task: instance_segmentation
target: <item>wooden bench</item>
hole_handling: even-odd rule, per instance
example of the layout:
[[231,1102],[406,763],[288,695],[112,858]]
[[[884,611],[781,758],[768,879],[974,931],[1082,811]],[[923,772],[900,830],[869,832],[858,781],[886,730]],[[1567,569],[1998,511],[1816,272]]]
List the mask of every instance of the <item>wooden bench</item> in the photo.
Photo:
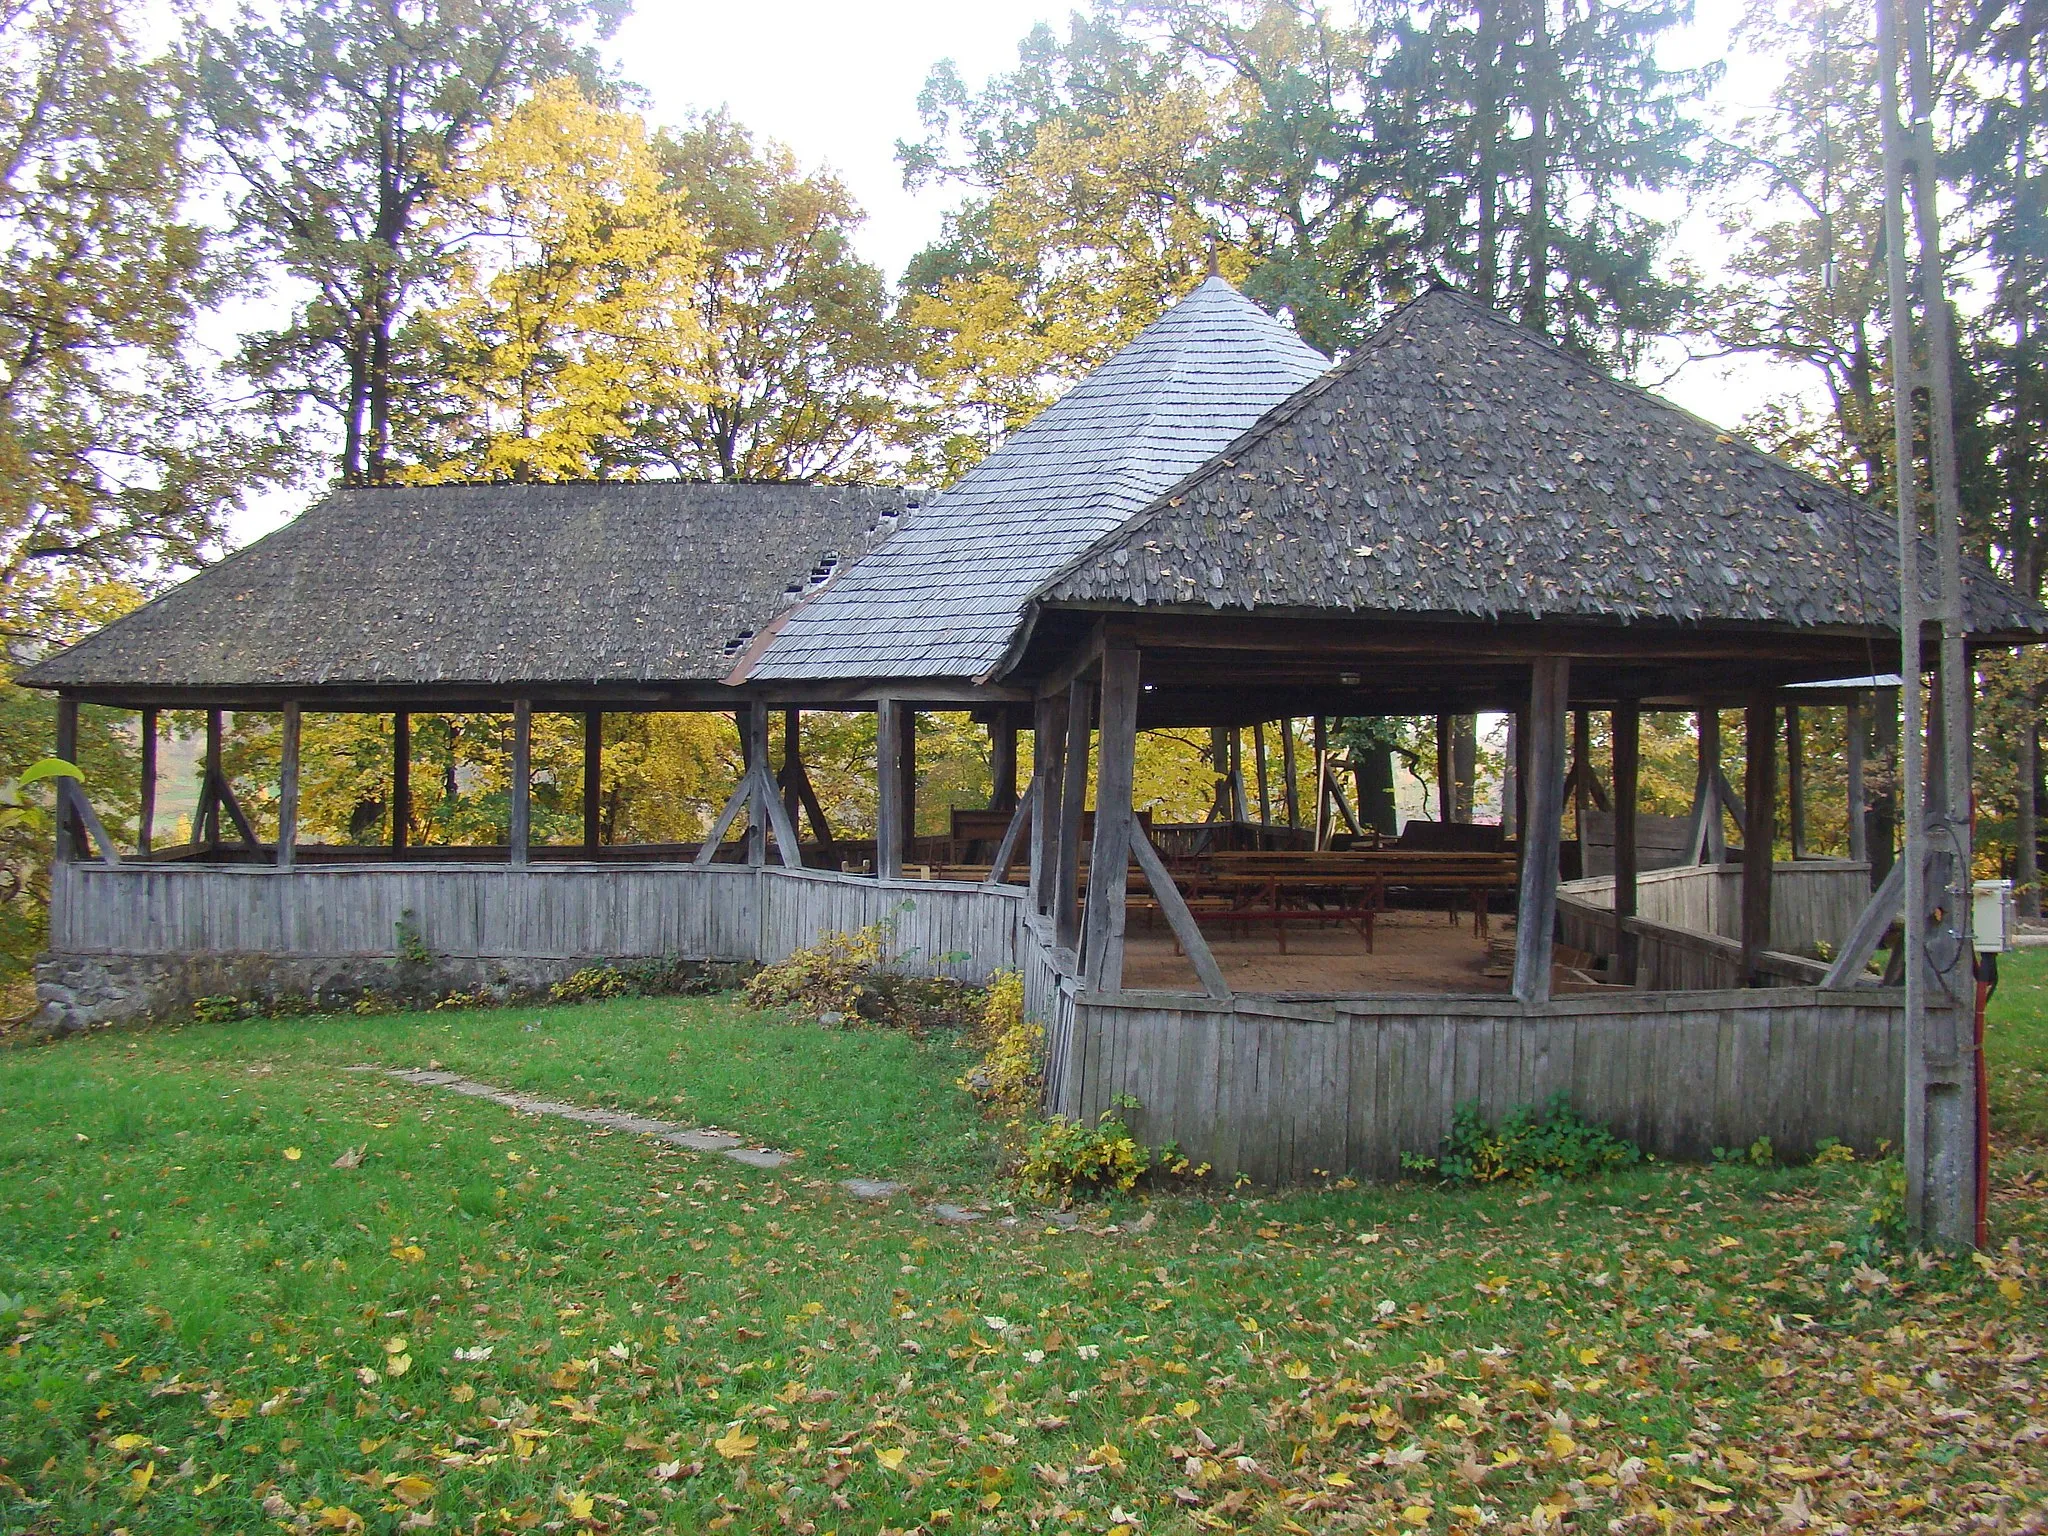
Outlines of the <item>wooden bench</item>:
[[1475,934],[1483,938],[1487,931],[1487,900],[1497,892],[1514,893],[1519,881],[1518,856],[1507,852],[1441,852],[1392,849],[1309,853],[1217,853],[1206,862],[1206,875],[1190,877],[1197,889],[1204,878],[1221,884],[1261,879],[1294,889],[1368,887],[1372,894],[1367,905],[1384,909],[1386,892],[1394,888],[1464,894],[1471,899]]

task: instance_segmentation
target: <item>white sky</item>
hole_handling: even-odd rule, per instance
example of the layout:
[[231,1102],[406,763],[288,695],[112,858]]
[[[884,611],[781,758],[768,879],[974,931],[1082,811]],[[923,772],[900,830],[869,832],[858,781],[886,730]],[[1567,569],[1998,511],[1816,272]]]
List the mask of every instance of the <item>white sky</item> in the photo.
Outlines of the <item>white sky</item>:
[[[757,135],[782,141],[809,167],[827,166],[840,176],[869,217],[857,240],[863,254],[894,282],[911,256],[939,234],[944,214],[962,194],[954,187],[905,192],[894,153],[896,140],[921,137],[915,99],[932,64],[950,57],[971,86],[1015,65],[1017,45],[1035,22],[1046,19],[1062,34],[1071,5],[1057,0],[766,0],[716,6],[670,0],[642,0],[608,49],[621,74],[647,91],[649,118],[665,124],[722,106]],[[1796,372],[1754,363],[1741,366],[1691,365],[1661,386],[1666,396],[1718,422],[1733,425],[1766,394],[1800,382]],[[1668,62],[1688,65],[1722,57],[1742,0],[1699,0],[1701,19],[1683,35],[1667,40]],[[1762,98],[1770,75],[1751,62],[1732,72],[1716,103],[1725,113]],[[305,504],[302,491],[252,510],[235,528],[238,542],[263,533]],[[1710,222],[1695,219],[1683,242],[1696,261],[1717,240]]]

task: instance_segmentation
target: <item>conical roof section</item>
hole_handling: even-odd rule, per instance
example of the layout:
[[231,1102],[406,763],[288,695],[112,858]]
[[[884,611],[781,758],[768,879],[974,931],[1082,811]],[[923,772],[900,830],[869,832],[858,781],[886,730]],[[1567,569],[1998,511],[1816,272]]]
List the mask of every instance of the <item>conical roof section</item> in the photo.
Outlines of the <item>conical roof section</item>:
[[1070,559],[1123,523],[1328,367],[1328,360],[1220,278],[1211,277],[999,448],[952,488],[921,509],[897,535],[790,616],[747,675],[750,679],[863,678],[978,678],[996,668],[1008,650],[1033,591]]
[[[1643,390],[1614,378],[1454,291],[1434,290],[1398,311],[1356,355],[1273,412],[1251,432],[1048,581],[1038,596],[1047,604],[1533,620],[1668,622],[1887,631],[1898,626],[1898,552],[1890,520],[1873,505],[1833,488]],[[1969,628],[1979,636],[2040,633],[2048,619],[1973,558],[1965,575]],[[1933,599],[1932,549],[1921,557],[1926,594]]]

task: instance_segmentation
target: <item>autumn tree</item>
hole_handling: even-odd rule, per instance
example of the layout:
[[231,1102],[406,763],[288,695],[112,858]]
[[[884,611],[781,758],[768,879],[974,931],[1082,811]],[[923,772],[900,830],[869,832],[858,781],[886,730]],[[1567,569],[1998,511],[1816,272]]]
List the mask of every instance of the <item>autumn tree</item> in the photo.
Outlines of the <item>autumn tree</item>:
[[298,296],[286,323],[247,337],[242,362],[282,420],[298,421],[308,410],[332,423],[340,439],[337,468],[343,483],[381,483],[392,462],[393,403],[417,381],[403,375],[393,344],[421,286],[444,274],[446,254],[420,231],[422,211],[480,133],[540,83],[568,75],[595,87],[601,75],[589,40],[608,35],[625,12],[625,0],[288,0],[278,8],[245,6],[230,25],[196,25],[188,49],[201,130],[229,176],[236,227],[259,259],[276,265]]
[[668,384],[645,395],[635,415],[628,457],[649,471],[705,480],[858,480],[884,476],[917,440],[921,420],[911,407],[914,349],[908,326],[896,316],[884,277],[853,246],[863,213],[842,184],[825,173],[804,173],[786,147],[761,141],[720,112],[653,138],[663,186],[699,238],[704,254],[689,295],[702,340]]
[[548,83],[499,122],[445,172],[424,228],[453,254],[437,298],[410,321],[404,338],[432,383],[419,391],[420,408],[400,424],[413,480],[554,480],[604,475],[621,465],[641,401],[696,396],[692,371],[704,337],[691,300],[702,264],[702,246],[679,199],[662,187],[661,169],[638,114],[599,107],[567,79]]

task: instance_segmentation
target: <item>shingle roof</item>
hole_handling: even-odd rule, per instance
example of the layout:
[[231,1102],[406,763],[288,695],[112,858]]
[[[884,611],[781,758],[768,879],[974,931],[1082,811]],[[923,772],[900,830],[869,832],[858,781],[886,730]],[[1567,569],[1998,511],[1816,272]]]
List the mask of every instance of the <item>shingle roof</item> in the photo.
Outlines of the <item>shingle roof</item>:
[[1072,556],[1120,524],[1327,367],[1327,360],[1223,280],[1212,277],[921,511],[910,527],[790,617],[749,674],[750,678],[980,677],[998,665],[1011,645],[1033,590]]
[[[1401,309],[1352,359],[1278,407],[1218,457],[1047,580],[1038,596],[1050,603],[1402,613],[1515,619],[1584,618],[1896,628],[1896,538],[1890,518],[1643,390],[1620,382],[1451,290],[1434,290]],[[2042,632],[2048,618],[1975,563],[1968,589],[1970,627],[1977,633]],[[1932,550],[1922,566],[1933,598]]]
[[895,528],[905,503],[902,491],[870,487],[643,482],[603,484],[433,486],[336,492],[284,526],[25,674],[32,686],[103,688],[654,682],[722,679],[733,663],[728,642],[760,629],[811,587],[825,560],[850,563]]

